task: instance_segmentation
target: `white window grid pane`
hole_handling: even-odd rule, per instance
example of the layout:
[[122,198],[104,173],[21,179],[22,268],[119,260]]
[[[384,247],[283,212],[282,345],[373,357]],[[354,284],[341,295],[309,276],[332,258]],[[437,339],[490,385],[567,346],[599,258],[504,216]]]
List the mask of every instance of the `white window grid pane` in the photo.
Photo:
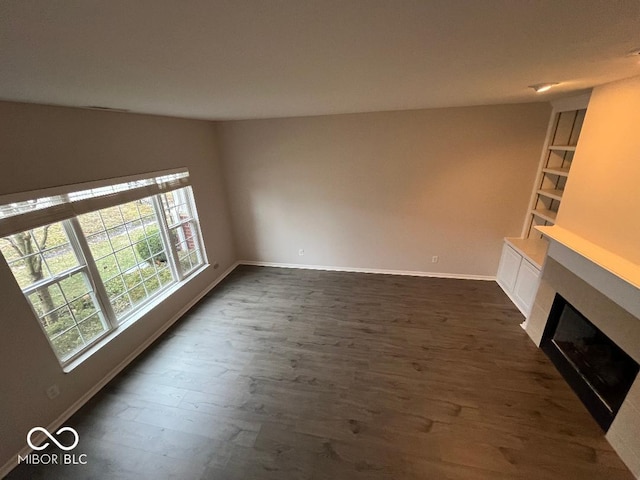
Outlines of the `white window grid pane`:
[[[98,229],[94,230],[92,234],[86,236],[92,255],[96,260],[104,258],[111,254],[108,252],[101,256],[97,255],[95,251],[98,245],[105,240],[109,241],[110,251],[114,250],[109,237],[107,233],[107,228],[105,224],[100,211],[96,212],[91,212],[98,214],[94,218],[100,222]],[[96,243],[92,243],[95,239]]]
[[125,317],[130,313],[133,306],[133,303],[128,293],[128,291],[124,291],[123,293],[110,299],[115,312],[118,317],[119,318]]
[[[165,287],[168,282],[161,282],[158,276],[158,267],[153,259],[154,256],[162,255],[166,258],[167,253],[159,234],[160,226],[155,214],[151,199],[145,199],[118,206],[114,209],[100,211],[100,216],[103,227],[102,231],[97,233],[104,236],[103,242],[107,242],[108,248],[95,262],[112,261],[117,266],[117,270],[111,275],[106,275],[100,271],[101,277],[107,288],[107,294],[117,316],[120,321],[127,317],[139,305],[145,302]],[[150,228],[158,231],[158,239],[162,249],[158,252],[154,252],[149,241]],[[158,288],[154,290],[149,288],[148,280],[154,277],[158,279]],[[146,245],[148,253],[140,253],[139,245]],[[114,215],[117,210],[116,221],[112,218],[107,220],[106,215]],[[120,282],[113,282],[118,278]],[[149,206],[145,210],[144,205]]]
[[73,247],[61,223],[59,227],[64,235],[64,242],[48,248],[41,250],[41,253],[43,261],[46,265],[50,275],[58,275],[64,272],[68,267],[65,269],[63,259],[59,258],[62,256],[67,256],[76,265],[80,264],[77,253]]
[[[80,275],[86,288],[84,292],[73,297],[69,296],[66,288],[63,287],[62,283],[65,279],[55,282],[61,290],[65,303],[65,305],[70,306],[71,303],[81,298],[86,295],[89,295],[97,310],[99,310],[99,308],[95,298],[94,293],[86,273],[87,272],[81,271],[77,273],[74,273],[73,276]],[[74,319],[76,319],[76,316],[72,309],[70,309]]]
[[[133,249],[137,252],[141,261],[147,263],[147,265],[151,266],[149,263],[153,256],[151,249],[152,248],[146,236],[142,239],[132,244]],[[141,253],[141,249],[146,251],[142,252]]]
[[[82,270],[73,274],[73,276],[80,276],[86,288],[85,291],[74,296],[70,296],[66,288],[63,287],[62,283],[65,279],[58,280],[39,288],[35,289],[33,293],[49,288],[55,285],[59,288],[63,299],[63,304],[56,308],[50,311],[37,316],[47,336],[57,352],[60,339],[66,334],[74,329],[78,329],[80,344],[66,352],[62,352],[62,361],[74,355],[78,350],[83,348],[96,340],[110,330],[109,326],[104,317],[86,272]],[[50,317],[55,313],[58,317],[67,311],[71,320],[71,324],[54,334],[50,335],[45,324],[46,317]],[[97,317],[102,325],[102,332],[92,338],[86,338],[78,327],[85,321],[93,317]],[[77,312],[73,307],[73,303],[83,298],[90,302],[93,311],[79,318]],[[35,312],[36,307],[32,304]],[[30,302],[32,301],[27,297]]]
[[[69,304],[72,312],[78,324],[82,323],[89,318],[95,315],[98,310],[94,309],[87,312],[83,312],[83,314],[76,313],[76,305],[73,305],[78,302],[85,303],[86,301],[86,295],[85,298],[80,297],[75,300],[72,300]],[[94,293],[92,292],[88,295],[92,300],[90,308],[95,306],[97,301],[94,297]]]
[[12,262],[21,258],[18,254],[14,249],[8,239],[3,238],[0,242],[0,250],[7,263],[9,264]]
[[[95,261],[100,277],[104,283],[109,281],[117,276],[122,273],[116,260],[114,254],[107,254],[100,258]],[[115,272],[110,276],[108,276],[108,273],[102,273],[109,269]]]
[[195,250],[191,250],[186,254],[180,258],[180,263],[184,270],[185,274],[190,272],[202,264],[201,257],[198,249],[193,249]]
[[[51,341],[51,343],[58,357],[65,360],[72,357],[81,351],[85,347],[83,344],[83,340],[79,330],[76,326],[65,332],[65,335]],[[61,348],[62,339],[64,336],[68,336],[66,343],[67,343],[70,348]]]
[[140,234],[140,232],[144,232],[144,221],[152,221],[146,217],[147,218],[141,217],[137,218],[133,220],[127,221],[124,226],[128,235],[130,236],[133,235]]
[[126,247],[122,248],[115,252],[115,258],[123,275],[129,275],[136,272],[135,271],[139,268],[135,254],[135,253],[131,245],[127,245]]
[[[87,345],[93,343],[108,332],[111,331],[109,327],[104,325],[106,324],[103,315],[98,314],[97,313],[90,315],[78,322],[78,328],[80,333],[87,343]],[[97,324],[99,325],[99,329],[97,330],[87,332],[83,331],[92,324]]]
[[191,199],[188,188],[186,187],[169,192],[161,195],[164,215],[169,228],[173,228],[179,224],[193,219],[193,215],[191,207]]
[[149,267],[150,267],[140,273],[142,273],[143,281],[147,279],[158,275],[158,267],[156,263],[151,256],[148,260],[151,260],[146,262]]
[[[27,288],[33,285],[34,281],[28,272],[27,261],[33,258],[39,257],[39,254],[33,254],[15,260],[8,263],[9,266],[13,273],[19,285],[22,289]],[[42,281],[52,277],[45,262],[41,265],[42,271],[42,279],[37,281]],[[15,274],[24,269],[25,274],[19,277]]]
[[85,223],[82,227],[84,234],[85,238],[87,238],[98,232],[102,230],[103,226],[98,212],[95,211],[87,213],[81,216],[85,219]]
[[[76,324],[73,318],[72,312],[67,304],[66,304],[61,307],[50,313],[55,313],[58,318],[64,313],[68,313],[71,324],[60,331],[50,336],[49,333],[46,329],[47,326],[43,323],[43,326],[47,335],[52,342],[62,335],[76,326]],[[39,318],[42,322],[44,320],[44,316]],[[51,314],[47,314],[48,317]]]
[[166,266],[159,269],[158,270],[158,277],[163,287],[170,284],[174,282],[173,276],[169,267],[170,266]]
[[47,301],[43,299],[39,290],[43,288],[37,289],[24,294],[31,304],[36,314],[39,318],[47,316],[56,309],[64,305],[65,301],[60,288],[56,283],[52,285],[48,285],[49,291],[49,301],[52,305],[46,305]]
[[116,206],[107,208],[99,211],[100,218],[104,227],[105,231],[107,231],[116,226],[121,225],[125,222],[122,212],[121,205]]
[[[69,271],[79,265],[78,258],[60,221],[52,224],[46,225],[16,235],[24,235],[30,239],[29,244],[30,249],[27,254],[20,256],[14,247],[8,246],[13,254],[11,260],[7,262],[21,288],[28,288]],[[57,256],[65,254],[66,249],[70,254],[71,265],[53,268],[49,265]],[[27,262],[40,261],[40,274],[41,278],[34,281],[28,272]],[[55,245],[51,246],[52,232],[57,228],[62,236]],[[3,239],[3,243],[10,245],[16,241],[11,236]],[[16,273],[25,268],[25,274],[20,276]],[[53,253],[58,250],[57,254]]]
[[[188,220],[181,223],[175,227],[170,229],[172,238],[173,238],[178,257],[178,261],[179,265],[185,275],[191,272],[204,263],[204,260],[201,249],[196,222],[192,220]],[[196,253],[196,261],[194,262],[192,257],[192,253]]]
[[63,261],[65,256],[72,258],[77,262],[77,255],[72,246],[68,243],[54,247],[53,247],[42,252],[43,260],[47,267],[47,268],[51,275],[59,274],[65,270]]

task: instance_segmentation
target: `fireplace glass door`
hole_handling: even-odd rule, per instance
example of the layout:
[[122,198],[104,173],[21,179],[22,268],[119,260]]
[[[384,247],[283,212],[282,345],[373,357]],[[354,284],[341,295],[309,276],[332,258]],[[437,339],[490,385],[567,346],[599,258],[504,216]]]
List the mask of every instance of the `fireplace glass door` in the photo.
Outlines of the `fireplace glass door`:
[[604,430],[608,429],[638,373],[638,364],[601,331],[558,294],[552,308],[542,341],[541,346]]

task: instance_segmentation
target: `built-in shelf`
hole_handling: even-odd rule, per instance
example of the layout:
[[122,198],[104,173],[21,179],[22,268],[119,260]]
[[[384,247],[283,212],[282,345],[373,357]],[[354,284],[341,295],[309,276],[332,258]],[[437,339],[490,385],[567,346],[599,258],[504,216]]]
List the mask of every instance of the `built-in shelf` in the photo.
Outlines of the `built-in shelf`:
[[572,145],[552,145],[548,146],[549,151],[550,150],[560,151],[569,152],[573,152],[576,150],[576,146]]
[[570,169],[569,167],[565,167],[563,168],[560,167],[556,168],[543,168],[542,172],[558,176],[567,177],[568,177]]
[[554,106],[547,136],[543,150],[535,185],[530,202],[528,219],[522,237],[540,236],[534,227],[546,225],[555,225],[556,215],[560,208],[565,186],[569,176],[572,163],[586,111],[588,96],[583,97],[576,97],[571,101],[561,105]]
[[537,228],[541,226],[554,227],[570,171],[589,100],[588,94],[554,102],[546,138],[542,150],[542,154],[525,221],[520,238],[509,237],[505,238],[497,274],[498,284],[525,316],[529,317],[538,288],[538,284],[549,246],[549,241]]
[[555,223],[557,214],[557,212],[539,207],[539,208],[536,209],[532,211],[533,215],[534,215],[546,221],[551,223]]
[[542,149],[540,161],[521,237],[507,237],[504,244],[497,274],[497,282],[526,318],[530,316],[544,262],[549,248],[549,242],[536,228],[540,226],[554,226],[570,171],[589,99],[589,94],[554,102],[546,138]]
[[558,189],[540,189],[536,192],[540,195],[556,200],[560,201],[562,199],[563,191],[564,190]]

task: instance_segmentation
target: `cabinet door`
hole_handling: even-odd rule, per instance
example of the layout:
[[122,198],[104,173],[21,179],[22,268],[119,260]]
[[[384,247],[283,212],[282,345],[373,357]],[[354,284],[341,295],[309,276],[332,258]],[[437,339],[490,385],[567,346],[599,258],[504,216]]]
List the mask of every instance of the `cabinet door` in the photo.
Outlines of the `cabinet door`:
[[518,273],[522,259],[521,255],[519,254],[505,243],[503,246],[502,254],[497,275],[497,282],[508,292],[512,292],[515,286]]
[[518,303],[520,308],[527,317],[530,314],[537,291],[539,282],[540,272],[537,268],[526,260],[522,260],[518,273],[514,291],[514,300]]

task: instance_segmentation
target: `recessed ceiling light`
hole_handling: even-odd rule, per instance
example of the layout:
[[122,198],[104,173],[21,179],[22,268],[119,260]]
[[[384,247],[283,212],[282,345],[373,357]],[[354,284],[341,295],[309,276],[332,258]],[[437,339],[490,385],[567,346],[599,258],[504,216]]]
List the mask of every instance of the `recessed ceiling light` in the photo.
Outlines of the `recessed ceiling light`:
[[557,83],[552,82],[548,83],[542,83],[528,86],[531,88],[537,93],[542,93],[547,91],[549,90],[554,86],[559,84]]

